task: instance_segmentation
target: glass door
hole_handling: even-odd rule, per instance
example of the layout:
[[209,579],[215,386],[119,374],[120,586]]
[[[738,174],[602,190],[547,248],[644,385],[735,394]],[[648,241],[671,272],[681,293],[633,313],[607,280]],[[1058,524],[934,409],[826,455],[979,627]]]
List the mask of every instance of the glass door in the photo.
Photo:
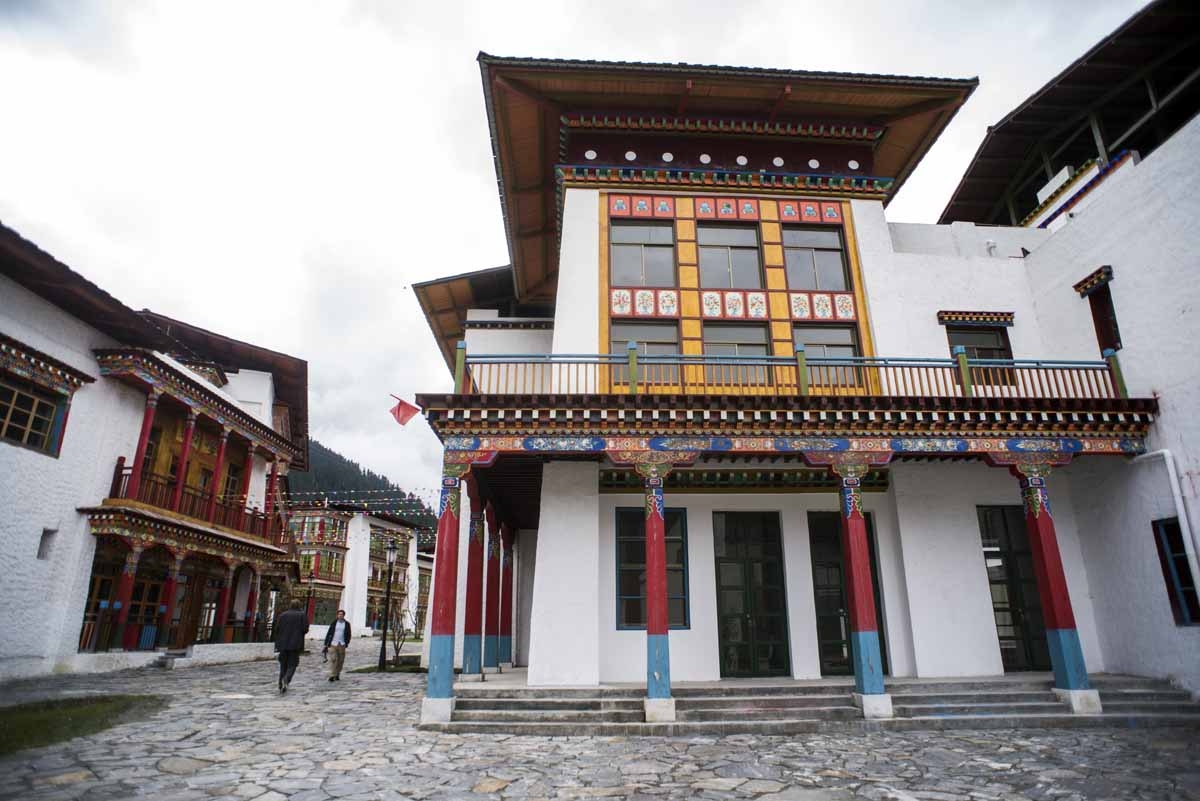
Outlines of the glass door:
[[1025,525],[1024,512],[1022,506],[990,506],[978,508],[981,536],[1003,665],[1006,672],[1050,670],[1051,666],[1040,602]]
[[722,676],[735,677],[789,675],[790,661],[786,606],[786,595],[779,515],[773,512],[715,512],[714,517],[714,536],[717,578],[720,662]]

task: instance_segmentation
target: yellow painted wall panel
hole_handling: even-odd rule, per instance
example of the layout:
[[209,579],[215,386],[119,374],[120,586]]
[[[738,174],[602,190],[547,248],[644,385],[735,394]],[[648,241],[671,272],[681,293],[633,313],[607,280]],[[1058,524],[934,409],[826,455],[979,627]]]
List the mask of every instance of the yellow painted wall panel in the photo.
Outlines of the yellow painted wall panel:
[[681,265],[679,268],[679,286],[682,288],[698,288],[698,268],[694,265]]
[[676,214],[677,218],[692,218],[694,215],[694,203],[692,198],[680,197],[676,199]]
[[781,242],[781,227],[779,223],[775,222],[763,222],[761,225],[763,243],[772,243],[777,244]]
[[677,220],[675,224],[676,228],[676,238],[680,241],[694,241],[696,237],[695,221],[691,220]]
[[778,244],[766,244],[763,246],[764,254],[764,261],[767,267],[773,266],[780,267],[784,266],[784,256],[782,246]]
[[760,203],[760,218],[763,220],[769,220],[771,221],[778,220],[777,203],[773,200],[762,200]]
[[678,245],[678,256],[680,264],[697,264],[697,250],[695,242],[680,242]]
[[699,318],[700,314],[700,310],[699,293],[695,291],[683,291],[681,294],[681,311],[683,317],[695,318]]
[[685,338],[694,338],[698,339],[702,337],[702,330],[700,321],[696,319],[687,319],[682,321],[682,336]]
[[767,288],[773,290],[781,290],[786,289],[786,274],[784,270],[778,267],[768,267],[766,270]]
[[794,356],[794,349],[793,342],[785,340],[773,340],[773,355],[778,357]]
[[790,311],[788,299],[786,294],[782,292],[772,292],[769,296],[769,309],[770,317],[774,319],[790,319]]
[[791,323],[786,321],[775,321],[771,323],[772,338],[778,340],[784,340],[791,341],[792,335]]
[[697,339],[685,339],[682,343],[682,351],[684,355],[703,355],[703,345],[701,340]]

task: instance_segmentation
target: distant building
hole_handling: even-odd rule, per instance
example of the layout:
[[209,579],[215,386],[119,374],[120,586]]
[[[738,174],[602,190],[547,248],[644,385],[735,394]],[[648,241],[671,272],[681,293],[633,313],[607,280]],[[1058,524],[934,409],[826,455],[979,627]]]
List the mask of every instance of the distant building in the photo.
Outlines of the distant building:
[[646,682],[646,721],[674,721],[672,682],[748,677],[855,677],[856,703],[868,718],[893,714],[886,683],[893,677],[973,677],[1052,669],[1056,694],[1076,712],[1101,708],[1087,674],[1104,671],[1166,677],[1200,691],[1195,510],[1200,449],[1196,252],[1200,251],[1198,44],[1179,33],[1195,16],[1184,3],[1154,2],[992,128],[939,225],[889,224],[884,208],[975,88],[976,80],[479,56],[511,265],[421,283],[414,288],[455,379],[454,391],[418,398],[445,447],[425,722],[449,722],[454,714],[453,667],[475,674],[502,667],[505,636],[531,687]]
[[154,660],[156,648],[196,649],[195,658],[228,658],[238,644],[265,639],[278,597],[299,576],[280,510],[280,477],[293,467],[303,470],[307,457],[307,366],[304,361],[149,312],[136,312],[9,229],[0,231],[0,509],[0,531],[6,544],[0,556],[0,604],[12,620],[24,621],[0,632],[0,676],[125,667]]

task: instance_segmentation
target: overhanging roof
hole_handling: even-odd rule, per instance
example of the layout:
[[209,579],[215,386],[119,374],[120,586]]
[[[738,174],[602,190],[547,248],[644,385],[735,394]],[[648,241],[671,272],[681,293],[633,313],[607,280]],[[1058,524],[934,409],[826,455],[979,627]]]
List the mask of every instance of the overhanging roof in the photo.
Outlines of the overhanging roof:
[[886,127],[875,148],[875,174],[895,178],[891,191],[897,190],[978,83],[977,79],[954,79],[712,66],[495,57],[481,52],[479,60],[517,300],[553,300],[557,276],[557,188],[555,168],[559,152],[561,117],[565,112],[652,112],[675,116],[685,102],[688,114],[760,120],[826,121]]
[[1002,193],[1040,143],[1059,132],[1070,130],[1083,121],[1089,109],[1144,66],[1163,60],[1195,43],[1200,35],[1200,5],[1191,0],[1159,0],[1146,6],[1063,70],[997,123],[991,126],[940,217],[939,224],[960,221],[991,223],[993,209],[1004,199]]
[[507,308],[514,300],[512,267],[507,265],[413,284],[413,288],[443,356],[449,366],[453,369],[454,353],[457,342],[463,338],[466,312],[468,308]]

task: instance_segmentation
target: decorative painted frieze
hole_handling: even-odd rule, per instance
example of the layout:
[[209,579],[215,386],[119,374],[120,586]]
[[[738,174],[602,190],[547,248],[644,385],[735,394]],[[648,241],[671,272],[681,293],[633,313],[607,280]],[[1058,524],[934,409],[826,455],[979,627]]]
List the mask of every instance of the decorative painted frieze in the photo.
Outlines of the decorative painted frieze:
[[94,378],[51,357],[19,341],[0,334],[0,371],[14,375],[44,389],[69,397],[84,384],[94,382]]
[[[778,218],[783,223],[842,224],[844,220],[840,203],[807,199],[762,200],[757,198],[708,196],[681,198],[676,196],[613,194],[608,199],[609,215],[616,218],[646,218],[673,219],[679,216],[704,220],[755,221]],[[678,215],[681,199],[689,200],[692,214]],[[771,204],[770,214],[764,211],[763,204]]]
[[1113,271],[1111,266],[1105,265],[1094,271],[1082,280],[1074,285],[1073,288],[1081,297],[1086,297],[1113,280]]
[[1013,326],[1014,312],[974,311],[939,311],[937,315],[938,323],[942,325],[950,324],[954,325],[983,326],[991,327],[1000,326]]
[[679,316],[679,289],[615,288],[610,291],[610,314],[615,317],[675,318]]

